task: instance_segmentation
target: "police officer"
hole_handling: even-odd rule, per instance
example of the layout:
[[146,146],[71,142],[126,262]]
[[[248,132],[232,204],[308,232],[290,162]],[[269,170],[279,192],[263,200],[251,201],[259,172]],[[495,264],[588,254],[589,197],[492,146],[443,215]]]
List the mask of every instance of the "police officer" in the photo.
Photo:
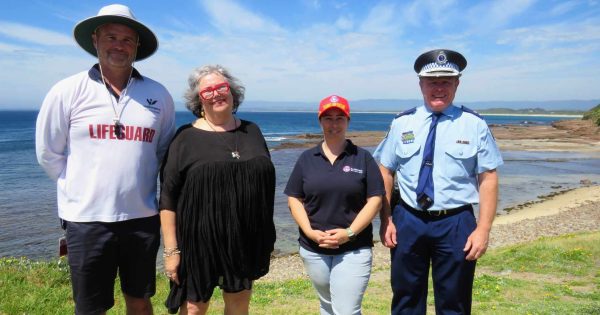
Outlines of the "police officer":
[[[453,104],[461,73],[466,66],[466,60],[459,52],[443,49],[437,49],[422,54],[415,61],[414,68],[418,75],[424,104],[401,113],[393,121],[387,136],[379,145],[374,155],[379,162],[385,185],[387,201],[382,209],[380,234],[383,244],[392,249],[391,283],[393,291],[392,314],[425,314],[429,271],[431,263],[436,314],[470,314],[472,289],[476,260],[484,254],[488,246],[489,234],[496,211],[498,188],[498,179],[496,170],[503,162],[494,139],[486,123],[476,112]],[[389,204],[395,174],[401,199],[391,212]],[[472,204],[479,203],[479,222],[475,219]]]

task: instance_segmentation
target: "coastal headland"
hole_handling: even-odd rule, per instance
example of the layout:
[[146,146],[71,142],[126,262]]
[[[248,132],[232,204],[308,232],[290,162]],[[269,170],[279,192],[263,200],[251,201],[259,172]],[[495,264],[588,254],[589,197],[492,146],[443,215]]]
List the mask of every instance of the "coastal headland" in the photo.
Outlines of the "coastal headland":
[[[528,203],[505,215],[501,215],[496,218],[491,232],[489,246],[493,248],[534,240],[543,237],[579,232],[600,230],[600,185],[592,183],[582,183],[582,187],[547,196],[542,201]],[[579,120],[564,120],[548,125],[492,125],[491,129],[502,151],[555,151],[592,154],[600,156],[600,128],[589,121]],[[268,281],[307,278],[301,260],[297,254],[286,256],[273,258],[269,274],[258,281]],[[378,242],[379,237],[375,235],[376,244],[373,250],[373,278],[389,277],[389,250]],[[376,146],[385,135],[385,132],[349,132],[346,136],[359,146],[370,147]],[[282,144],[275,149],[290,148],[301,148],[313,146],[321,140],[321,136],[317,134],[305,134],[293,138],[292,142]]]

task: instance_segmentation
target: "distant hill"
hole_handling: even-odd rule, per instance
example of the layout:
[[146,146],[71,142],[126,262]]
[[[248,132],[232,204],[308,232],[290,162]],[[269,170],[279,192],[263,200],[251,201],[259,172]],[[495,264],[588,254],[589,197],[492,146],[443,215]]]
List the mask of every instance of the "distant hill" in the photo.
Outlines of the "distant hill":
[[546,115],[550,114],[555,115],[582,115],[586,112],[583,110],[547,110],[540,108],[525,108],[521,109],[499,108],[491,108],[487,109],[483,109],[477,111],[480,113],[485,114],[513,114],[518,115],[516,114],[527,115]]
[[480,110],[497,108],[518,109],[539,109],[549,111],[585,111],[589,110],[600,103],[600,100],[562,100],[560,101],[497,101],[475,102],[463,102],[464,106],[475,108]]
[[[487,113],[545,113],[579,113],[587,111],[600,103],[600,100],[565,100],[563,101],[496,101],[474,102],[454,102],[458,105],[463,105],[473,109]],[[382,99],[369,99],[365,100],[350,100],[351,110],[357,112],[399,112],[422,104],[423,100],[411,99],[404,100]],[[242,105],[242,111],[316,111],[317,107],[317,103],[307,102],[284,102],[262,101],[245,101]]]

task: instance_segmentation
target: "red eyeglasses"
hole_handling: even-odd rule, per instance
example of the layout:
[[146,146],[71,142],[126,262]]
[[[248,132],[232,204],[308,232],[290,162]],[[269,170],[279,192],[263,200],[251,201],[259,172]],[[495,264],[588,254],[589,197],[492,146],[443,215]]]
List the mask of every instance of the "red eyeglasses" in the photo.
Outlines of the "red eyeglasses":
[[215,95],[215,91],[219,94],[223,95],[229,92],[230,88],[229,84],[227,82],[223,82],[223,83],[218,84],[208,87],[204,89],[199,92],[199,95],[202,99],[207,100],[213,99]]

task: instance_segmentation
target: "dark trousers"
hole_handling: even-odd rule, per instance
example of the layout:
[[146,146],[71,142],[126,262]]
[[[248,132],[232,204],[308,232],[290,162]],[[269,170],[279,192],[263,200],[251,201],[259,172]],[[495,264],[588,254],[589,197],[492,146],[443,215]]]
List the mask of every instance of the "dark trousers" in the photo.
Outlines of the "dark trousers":
[[391,313],[395,315],[400,314],[425,314],[427,305],[428,282],[429,270],[431,265],[434,293],[436,314],[471,314],[472,288],[476,262],[464,259],[466,255],[463,249],[468,237],[476,227],[476,221],[471,209],[443,217],[435,217],[424,215],[417,215],[413,209],[408,210],[406,205],[401,202],[394,210],[393,219],[397,232],[397,246],[391,250],[392,259],[391,276],[393,295]]

